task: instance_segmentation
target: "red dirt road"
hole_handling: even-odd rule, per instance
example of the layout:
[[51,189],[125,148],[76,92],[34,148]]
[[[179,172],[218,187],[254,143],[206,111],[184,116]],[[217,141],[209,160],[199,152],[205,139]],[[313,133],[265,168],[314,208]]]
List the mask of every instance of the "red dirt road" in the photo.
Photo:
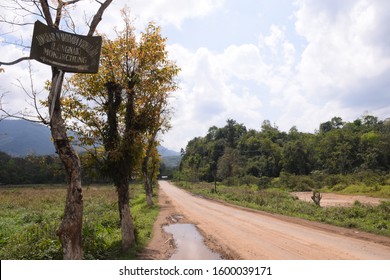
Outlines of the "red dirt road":
[[374,235],[308,221],[244,209],[197,197],[182,190],[165,181],[160,181],[160,190],[166,194],[178,213],[183,214],[189,221],[194,222],[208,240],[211,240],[218,245],[219,249],[228,252],[236,258],[247,259],[267,259],[278,260],[307,259],[311,260],[318,259],[363,259],[367,260],[382,259],[390,260],[390,238]]

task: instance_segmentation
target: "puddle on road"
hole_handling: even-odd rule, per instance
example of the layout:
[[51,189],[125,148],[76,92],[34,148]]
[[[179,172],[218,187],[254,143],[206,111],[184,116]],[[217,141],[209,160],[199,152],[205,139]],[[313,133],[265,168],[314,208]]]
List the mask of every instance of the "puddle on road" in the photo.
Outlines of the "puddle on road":
[[171,256],[170,260],[214,260],[221,259],[220,255],[216,253],[211,251],[203,242],[203,238],[196,228],[193,224],[172,224],[167,226],[164,226],[164,230],[168,233],[172,234],[175,241],[176,247],[175,253]]

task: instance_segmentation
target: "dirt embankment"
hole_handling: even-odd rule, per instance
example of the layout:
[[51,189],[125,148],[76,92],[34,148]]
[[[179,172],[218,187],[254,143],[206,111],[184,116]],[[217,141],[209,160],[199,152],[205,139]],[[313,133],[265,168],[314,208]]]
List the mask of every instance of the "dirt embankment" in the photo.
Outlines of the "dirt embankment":
[[[350,206],[356,201],[358,201],[364,204],[375,205],[379,205],[381,201],[385,201],[389,199],[384,199],[365,196],[359,195],[345,195],[330,193],[321,193],[322,197],[320,202],[323,207],[337,206],[341,206],[345,207]],[[311,195],[312,197],[312,192],[295,192],[290,194],[297,196],[300,199],[308,202],[312,202]]]
[[226,259],[368,259],[390,259],[390,238],[375,235],[304,220],[256,211],[234,206],[197,197],[182,190],[165,181],[160,181],[160,199],[161,211],[154,228],[154,236],[144,253],[140,255],[140,259],[168,259],[174,250],[174,243],[169,235],[163,231],[162,226],[168,223],[177,222],[174,217],[178,215],[184,216],[183,222],[189,222],[194,223],[204,236],[207,244],[210,248],[220,253]]

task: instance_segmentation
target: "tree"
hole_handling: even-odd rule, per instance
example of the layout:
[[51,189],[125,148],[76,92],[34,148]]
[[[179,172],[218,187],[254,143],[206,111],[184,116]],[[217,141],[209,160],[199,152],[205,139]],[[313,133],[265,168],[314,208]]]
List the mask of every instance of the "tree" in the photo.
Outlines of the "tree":
[[238,150],[227,147],[225,150],[224,155],[219,158],[218,165],[217,176],[221,179],[223,180],[234,176],[240,175],[240,173],[241,169],[239,164],[238,163],[240,159],[239,153]]
[[246,133],[246,127],[242,124],[238,124],[235,120],[231,119],[228,119],[226,125],[223,129],[223,133],[228,147],[232,148],[236,148],[239,138]]
[[[57,233],[62,244],[64,259],[80,259],[83,257],[82,248],[82,231],[83,199],[81,181],[81,169],[80,160],[77,153],[71,146],[64,120],[62,116],[62,107],[60,99],[65,72],[56,67],[52,67],[52,71],[51,84],[47,101],[47,105],[49,109],[50,120],[43,120],[50,128],[54,145],[68,176],[68,185],[64,215]],[[55,29],[60,30],[62,21],[66,13],[69,18],[70,11],[67,7],[76,4],[80,0],[68,0],[70,1],[59,0],[50,4],[47,0],[41,0],[23,1],[11,0],[10,7],[14,4],[14,10],[15,14],[24,16],[31,15],[41,17],[46,21],[47,25]],[[96,13],[91,19],[87,36],[93,36],[105,10],[113,0],[106,0],[102,2],[95,1],[101,5]],[[13,24],[26,24],[24,23],[7,22]],[[67,24],[72,23],[71,19]],[[56,6],[50,5],[55,3]]]
[[286,143],[283,148],[283,167],[286,172],[293,173],[297,175],[307,175],[311,170],[310,154],[307,148],[301,140],[297,140],[295,141],[291,141]]
[[140,166],[145,179],[145,190],[149,205],[152,205],[149,159],[155,157],[156,140],[158,132],[165,132],[169,127],[169,118],[168,97],[177,87],[174,77],[178,74],[179,69],[174,62],[168,60],[168,54],[165,48],[166,39],[161,36],[160,28],[150,23],[145,32],[141,33],[141,38],[137,40],[126,9],[123,13],[125,27],[122,31],[118,32],[115,41],[104,38],[101,59],[101,71],[95,75],[75,75],[69,84],[69,96],[63,101],[67,108],[67,118],[79,120],[70,124],[83,145],[102,145],[104,150],[100,158],[97,153],[97,148],[89,150],[101,164],[106,175],[112,179],[117,190],[118,196],[118,203],[122,232],[122,251],[128,251],[135,241],[134,228],[129,205],[129,180],[136,167]]
[[325,122],[320,124],[320,132],[322,133],[326,133],[332,130],[332,123],[329,121]]
[[[82,252],[82,228],[83,206],[83,200],[81,182],[81,167],[80,160],[76,152],[71,145],[67,132],[64,120],[62,116],[62,107],[60,101],[61,91],[65,73],[60,69],[52,66],[52,73],[51,86],[48,98],[48,107],[52,108],[50,114],[51,117],[50,122],[51,133],[56,150],[65,168],[69,181],[64,216],[57,233],[60,238],[63,247],[64,259],[81,259],[83,255]],[[54,28],[59,28],[62,13],[64,6],[79,1],[71,1],[67,2],[59,0],[57,8],[54,11],[49,5],[47,0],[40,0],[41,7],[46,21],[48,25]],[[105,10],[113,0],[106,0],[102,4],[90,23],[90,27],[87,36],[92,36],[94,33],[98,24],[101,20]],[[52,13],[56,14],[54,21],[53,20]]]
[[154,205],[152,197],[153,195],[153,178],[156,178],[158,169],[157,166],[160,160],[157,148],[157,142],[155,141],[157,132],[156,130],[156,134],[150,136],[149,140],[147,141],[145,154],[142,160],[142,174],[144,178],[144,186],[146,198],[147,203],[150,207]]
[[333,117],[331,120],[320,124],[320,132],[326,133],[334,129],[338,129],[342,128],[345,123],[343,122],[341,117]]
[[331,120],[332,128],[337,129],[338,129],[342,128],[345,123],[343,122],[341,117],[333,117]]
[[[175,78],[180,70],[173,61],[168,60],[168,54],[165,48],[166,38],[162,37],[160,28],[153,23],[149,23],[146,31],[142,34],[139,46],[139,51],[136,60],[138,63],[137,72],[142,73],[141,81],[138,87],[139,94],[142,99],[140,105],[141,109],[139,113],[145,121],[144,130],[144,141],[145,151],[142,163],[142,171],[144,179],[145,190],[148,206],[153,206],[152,193],[152,176],[157,170],[154,165],[158,156],[156,141],[158,133],[165,133],[170,127],[169,120],[170,116],[170,112],[168,104],[168,98],[172,92],[177,89],[177,84]],[[152,162],[151,169],[148,167],[150,158],[154,159]]]
[[190,181],[195,182],[200,179],[200,168],[202,163],[202,159],[206,154],[206,149],[203,143],[203,139],[200,137],[196,137],[188,142],[187,146],[184,153],[182,153],[182,160],[180,166],[180,170],[183,174],[186,179]]

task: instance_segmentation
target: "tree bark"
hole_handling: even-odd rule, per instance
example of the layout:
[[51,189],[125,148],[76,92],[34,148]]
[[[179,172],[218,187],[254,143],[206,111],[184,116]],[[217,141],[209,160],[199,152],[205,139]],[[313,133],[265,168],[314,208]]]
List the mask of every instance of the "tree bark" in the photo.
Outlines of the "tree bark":
[[129,184],[128,180],[124,180],[124,178],[122,178],[121,182],[116,186],[118,195],[118,203],[120,218],[122,238],[122,252],[128,252],[135,243],[135,237],[133,221],[130,208],[129,189]]
[[[62,110],[60,101],[62,85],[64,78],[64,72],[52,66],[52,84],[48,98],[48,102],[50,118],[50,124],[51,132],[55,148],[65,168],[69,181],[68,185],[64,217],[57,232],[62,244],[64,259],[82,259],[83,255],[82,248],[82,229],[83,207],[83,199],[81,183],[81,166],[79,157],[73,148],[68,138],[65,123],[62,117]],[[39,0],[43,15],[48,25],[58,30],[60,21],[62,17],[62,10],[64,6],[74,4],[80,0],[74,0],[65,2],[59,1],[57,6],[55,23],[53,21],[48,0]],[[113,0],[105,0],[100,7],[94,16],[89,29],[88,36],[92,36],[102,18],[103,13]]]
[[48,99],[51,132],[55,148],[65,168],[68,178],[68,186],[63,220],[62,221],[57,232],[62,245],[64,259],[82,259],[83,255],[82,248],[82,228],[83,206],[83,199],[81,183],[81,166],[79,157],[72,147],[68,138],[65,124],[62,115],[62,111],[60,103],[61,89],[64,77],[64,72],[53,67],[52,70],[52,84]]
[[155,143],[155,140],[159,129],[156,129],[150,137],[148,141],[148,143],[145,156],[143,159],[142,164],[142,171],[144,178],[144,187],[146,196],[146,200],[149,207],[153,206],[154,204],[152,199],[153,193],[152,180],[153,172],[150,173],[148,168],[149,158],[150,160],[152,150]]
[[[105,110],[107,114],[107,125],[105,128],[106,134],[104,138],[104,146],[108,155],[106,163],[107,173],[114,182],[117,190],[118,198],[118,204],[122,236],[122,252],[128,252],[135,243],[135,238],[133,220],[131,215],[129,193],[129,180],[131,172],[131,163],[129,156],[131,151],[129,148],[131,145],[132,137],[121,139],[118,130],[118,125],[117,114],[123,101],[121,96],[122,88],[117,84],[113,82],[108,82],[106,86],[108,96]],[[129,134],[128,130],[130,126],[126,126],[125,136]],[[117,157],[119,153],[121,156]]]
[[146,198],[147,203],[149,207],[153,206],[154,204],[152,198],[153,194],[151,178],[150,178],[148,170],[148,163],[149,157],[147,156],[145,156],[143,160],[142,166],[142,170],[144,178],[144,186]]

